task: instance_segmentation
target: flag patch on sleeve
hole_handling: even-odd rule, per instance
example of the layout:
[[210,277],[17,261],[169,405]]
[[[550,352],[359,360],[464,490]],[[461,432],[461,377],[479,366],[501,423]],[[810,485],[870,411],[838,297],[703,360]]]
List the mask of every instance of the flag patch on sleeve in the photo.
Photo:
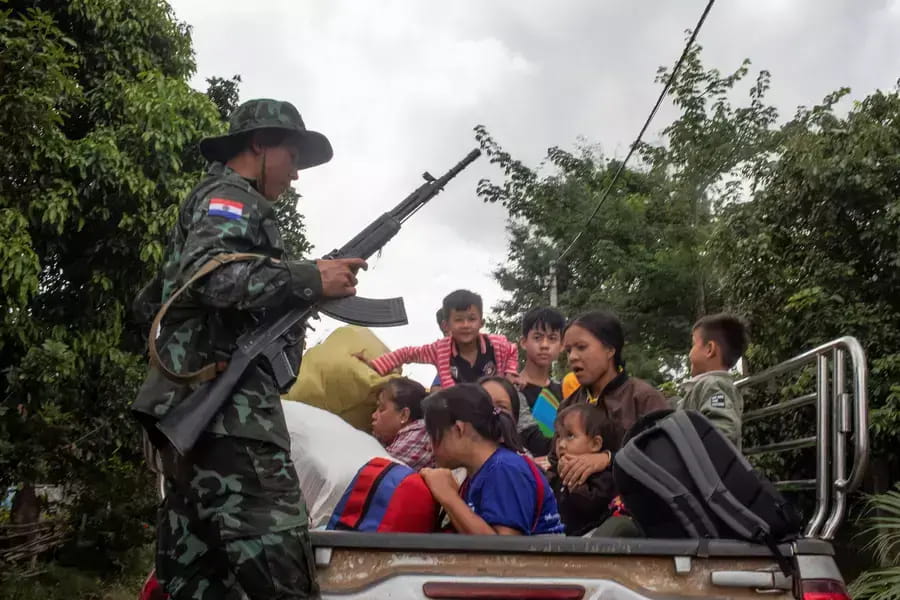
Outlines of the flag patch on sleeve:
[[710,407],[715,408],[725,408],[726,404],[726,400],[725,395],[721,392],[717,392],[709,398]]
[[208,214],[212,216],[220,216],[229,219],[240,219],[243,215],[245,205],[241,202],[219,198],[212,198],[209,203]]

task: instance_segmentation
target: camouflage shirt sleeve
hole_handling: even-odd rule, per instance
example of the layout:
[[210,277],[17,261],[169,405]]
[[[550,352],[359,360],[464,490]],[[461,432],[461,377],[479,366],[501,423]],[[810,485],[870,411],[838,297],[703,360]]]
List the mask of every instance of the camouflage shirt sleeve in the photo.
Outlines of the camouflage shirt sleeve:
[[321,297],[322,287],[320,274],[314,262],[281,260],[283,247],[272,207],[263,199],[230,184],[217,187],[196,203],[188,225],[188,232],[180,259],[180,281],[186,281],[209,260],[220,253],[256,253],[266,255],[266,258],[230,263],[217,269],[192,287],[191,298],[199,304],[216,308],[235,308],[239,310],[271,308],[298,301],[313,302]]
[[734,385],[725,385],[717,379],[713,379],[698,386],[691,393],[696,397],[686,399],[685,408],[695,408],[702,414],[730,441],[739,449],[741,448],[741,424],[742,402]]

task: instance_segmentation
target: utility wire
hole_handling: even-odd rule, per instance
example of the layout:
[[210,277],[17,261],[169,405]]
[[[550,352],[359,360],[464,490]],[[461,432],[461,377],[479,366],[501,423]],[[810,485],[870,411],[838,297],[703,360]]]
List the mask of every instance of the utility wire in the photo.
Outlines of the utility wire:
[[628,161],[636,150],[651,122],[658,111],[681,66],[684,61],[713,5],[716,0],[709,0],[694,29],[661,92],[652,110],[624,159],[619,165],[611,181],[601,195],[600,199],[582,228],[556,260],[557,263],[562,260],[573,248],[586,231],[614,187],[625,168]]

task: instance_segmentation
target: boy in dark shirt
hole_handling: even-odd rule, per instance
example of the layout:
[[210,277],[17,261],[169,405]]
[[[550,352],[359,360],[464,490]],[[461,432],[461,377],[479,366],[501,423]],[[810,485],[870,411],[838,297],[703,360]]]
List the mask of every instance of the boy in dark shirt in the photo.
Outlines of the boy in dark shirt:
[[518,428],[521,441],[541,466],[548,466],[541,458],[550,454],[556,410],[562,399],[562,389],[560,383],[551,378],[552,365],[560,353],[562,345],[562,331],[565,326],[565,317],[557,310],[547,307],[533,308],[525,314],[522,321],[522,336],[519,341],[520,348],[525,352],[525,365],[519,376],[520,389],[526,402],[521,402]]
[[[556,467],[549,472],[549,480],[556,496],[560,514],[567,536],[581,536],[596,528],[611,515],[610,504],[617,494],[611,468],[590,475],[585,483],[570,489],[565,487]],[[560,465],[576,456],[592,453],[611,452],[618,449],[622,441],[615,439],[615,429],[599,408],[586,403],[579,403],[559,411],[555,426],[557,434],[556,450]]]

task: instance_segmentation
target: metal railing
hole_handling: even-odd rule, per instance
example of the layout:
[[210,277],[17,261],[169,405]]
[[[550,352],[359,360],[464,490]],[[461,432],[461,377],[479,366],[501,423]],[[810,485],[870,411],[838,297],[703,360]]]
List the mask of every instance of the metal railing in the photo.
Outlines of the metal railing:
[[[815,385],[817,391],[744,413],[743,419],[745,423],[790,412],[814,404],[816,412],[816,436],[786,440],[744,449],[744,455],[778,452],[807,447],[815,447],[816,461],[816,479],[775,482],[782,489],[815,489],[816,503],[813,515],[806,527],[804,536],[832,540],[846,513],[848,495],[858,488],[866,471],[869,457],[867,370],[865,354],[860,344],[855,338],[847,336],[829,342],[759,373],[737,381],[736,385],[746,397],[746,390],[814,364],[816,368]],[[846,369],[848,355],[852,376],[851,392],[847,391]],[[848,446],[851,442],[853,450],[852,467],[848,476]]]

